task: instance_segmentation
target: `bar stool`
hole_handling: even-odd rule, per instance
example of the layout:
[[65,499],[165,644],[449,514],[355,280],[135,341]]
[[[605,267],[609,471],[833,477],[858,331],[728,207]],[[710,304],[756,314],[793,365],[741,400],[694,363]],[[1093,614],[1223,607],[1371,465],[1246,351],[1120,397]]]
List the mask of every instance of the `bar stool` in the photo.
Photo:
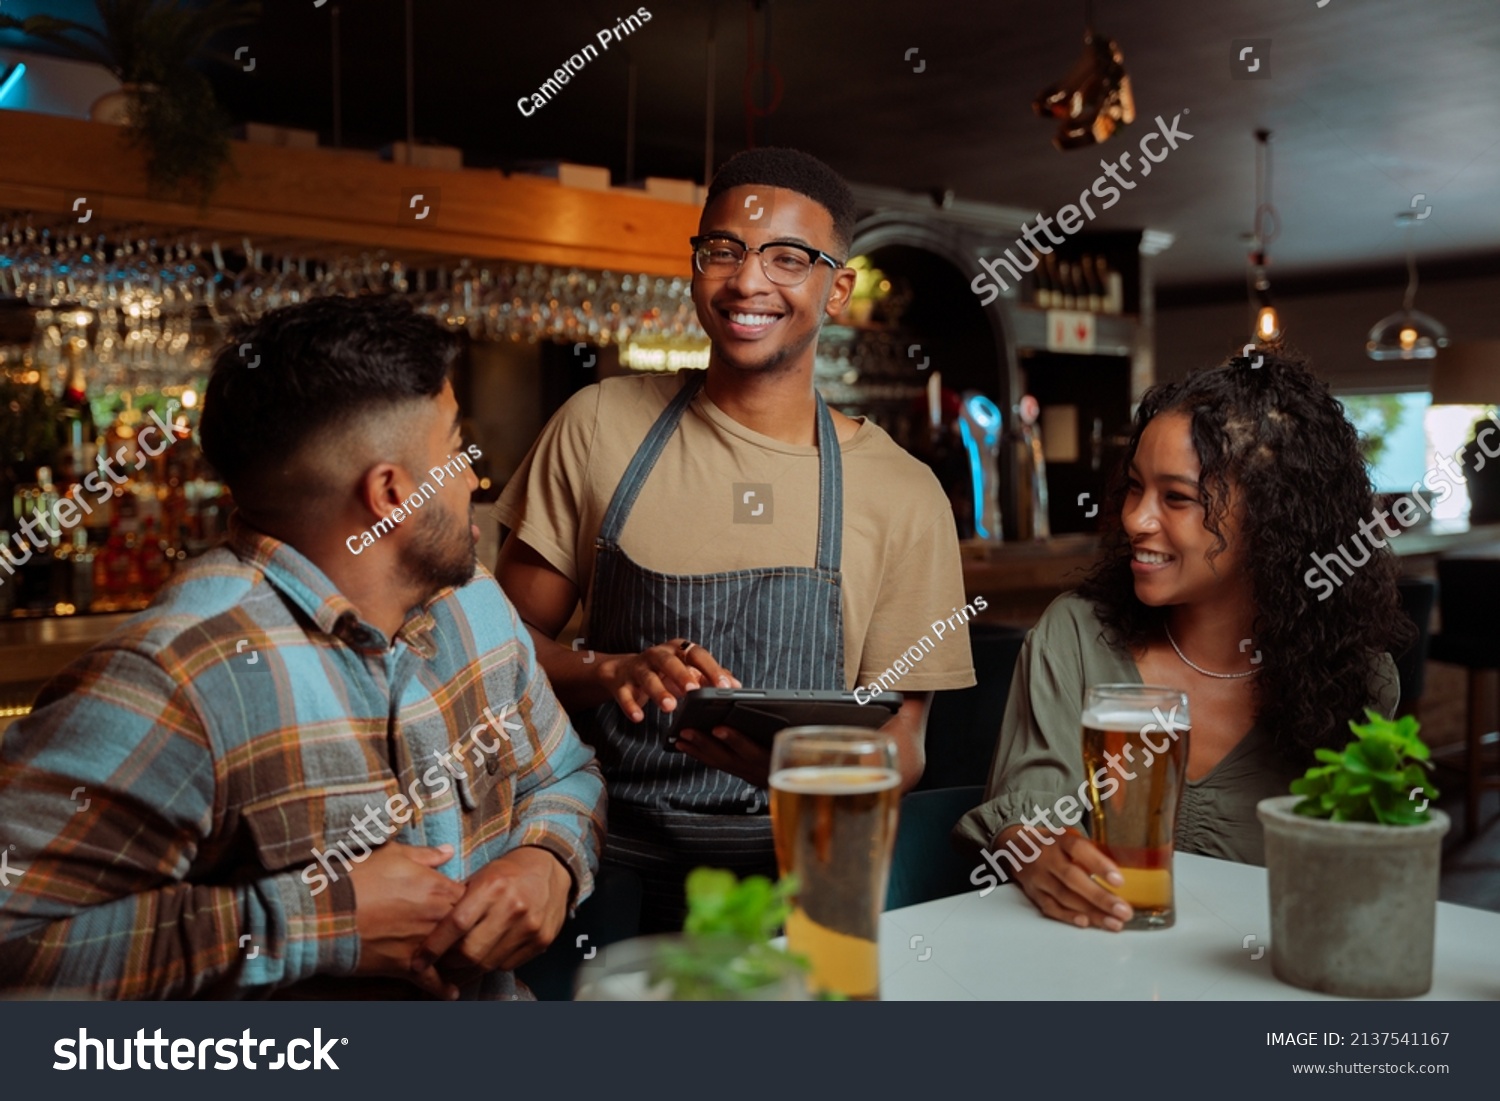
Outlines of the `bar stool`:
[[1500,557],[1468,557],[1456,555],[1439,557],[1437,565],[1439,578],[1438,598],[1442,631],[1431,638],[1429,653],[1431,660],[1465,667],[1468,673],[1467,729],[1465,767],[1467,784],[1465,824],[1467,836],[1473,837],[1479,830],[1480,803],[1485,790],[1500,790],[1500,774],[1486,774],[1481,748],[1486,729],[1487,689],[1500,671]]

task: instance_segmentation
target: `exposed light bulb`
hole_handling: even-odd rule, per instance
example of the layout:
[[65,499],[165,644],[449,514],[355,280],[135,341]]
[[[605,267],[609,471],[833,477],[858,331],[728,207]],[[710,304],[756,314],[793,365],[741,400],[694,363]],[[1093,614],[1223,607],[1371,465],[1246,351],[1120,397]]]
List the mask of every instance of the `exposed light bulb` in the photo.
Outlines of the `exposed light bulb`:
[[1281,334],[1281,329],[1278,316],[1274,306],[1264,305],[1258,311],[1256,323],[1256,338],[1263,343],[1267,343],[1277,340]]

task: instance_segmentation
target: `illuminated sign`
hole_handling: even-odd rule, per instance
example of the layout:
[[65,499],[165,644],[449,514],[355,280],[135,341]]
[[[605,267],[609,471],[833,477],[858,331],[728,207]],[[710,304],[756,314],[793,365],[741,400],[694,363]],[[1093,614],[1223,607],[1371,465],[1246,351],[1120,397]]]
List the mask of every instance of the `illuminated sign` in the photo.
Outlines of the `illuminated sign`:
[[674,372],[684,369],[706,369],[709,361],[709,349],[708,345],[696,346],[649,344],[630,342],[621,347],[620,361],[622,365],[636,371]]

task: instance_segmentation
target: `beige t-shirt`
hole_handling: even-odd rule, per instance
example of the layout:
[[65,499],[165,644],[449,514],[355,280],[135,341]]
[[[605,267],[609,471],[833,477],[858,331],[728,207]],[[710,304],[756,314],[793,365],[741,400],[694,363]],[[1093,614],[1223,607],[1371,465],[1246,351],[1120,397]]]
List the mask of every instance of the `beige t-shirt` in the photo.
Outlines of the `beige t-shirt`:
[[[886,673],[885,686],[904,692],[963,688],[974,684],[956,527],[950,506],[932,472],[866,419],[852,439],[841,444],[843,475],[842,583],[847,686],[868,685]],[[691,574],[816,563],[820,471],[817,447],[785,443],[749,430],[716,407],[700,389],[652,470],[624,526],[620,546],[639,566],[662,573]],[[496,503],[497,518],[578,587],[586,608],[593,576],[594,543],[615,490],[655,420],[688,378],[684,371],[677,375],[613,377],[576,393],[549,422]],[[769,521],[748,514],[764,502]]]

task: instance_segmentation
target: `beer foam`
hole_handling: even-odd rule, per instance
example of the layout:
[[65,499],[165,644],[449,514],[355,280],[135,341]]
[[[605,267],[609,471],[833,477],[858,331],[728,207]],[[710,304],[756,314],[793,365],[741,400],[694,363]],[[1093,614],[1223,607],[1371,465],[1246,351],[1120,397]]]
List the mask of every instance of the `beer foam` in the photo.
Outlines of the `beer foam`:
[[[1122,707],[1116,705],[1103,708],[1086,709],[1082,716],[1082,725],[1102,730],[1138,733],[1146,728],[1161,729],[1161,724],[1150,708]],[[1189,729],[1188,724],[1173,720],[1173,728],[1179,732]]]
[[771,775],[770,786],[775,789],[794,793],[837,796],[868,794],[887,790],[900,784],[900,775],[897,771],[877,767],[876,766],[806,766],[781,770]]

